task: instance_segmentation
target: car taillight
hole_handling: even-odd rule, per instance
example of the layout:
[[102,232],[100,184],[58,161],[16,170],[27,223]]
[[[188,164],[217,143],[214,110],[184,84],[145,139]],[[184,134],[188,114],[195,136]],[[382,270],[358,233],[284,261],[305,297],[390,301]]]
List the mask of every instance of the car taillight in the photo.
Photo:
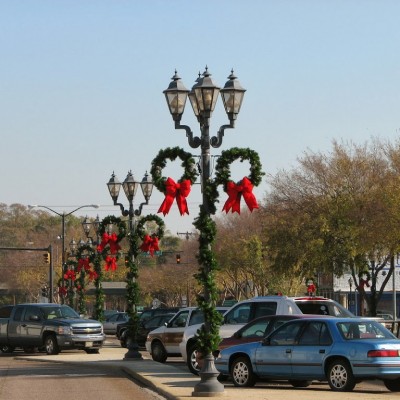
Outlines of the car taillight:
[[384,350],[372,350],[367,353],[368,357],[399,357],[400,355],[400,350],[388,350],[382,349]]

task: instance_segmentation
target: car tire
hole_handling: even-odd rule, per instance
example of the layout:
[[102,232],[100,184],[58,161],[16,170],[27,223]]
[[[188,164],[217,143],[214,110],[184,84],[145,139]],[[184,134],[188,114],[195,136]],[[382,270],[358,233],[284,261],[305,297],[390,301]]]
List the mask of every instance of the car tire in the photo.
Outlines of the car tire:
[[356,384],[356,381],[353,375],[352,370],[350,365],[347,360],[341,359],[336,359],[329,363],[327,373],[327,377],[330,388],[335,391],[348,392],[353,390]]
[[2,345],[1,347],[0,345],[0,351],[4,353],[12,353],[15,349],[14,347],[6,345]]
[[57,355],[60,351],[55,335],[51,334],[46,336],[44,342],[45,347],[47,355]]
[[197,346],[198,345],[195,344],[191,345],[187,352],[187,364],[188,368],[192,374],[197,375],[199,375],[200,369],[201,369],[198,362],[197,355]]
[[251,363],[249,359],[245,357],[237,357],[232,363],[230,371],[230,375],[233,382],[236,387],[250,387],[254,386],[256,382],[256,378],[254,373],[252,367]]
[[125,329],[120,336],[120,341],[121,347],[126,348],[127,348],[127,332]]
[[312,383],[312,381],[304,380],[289,380],[289,382],[293,387],[298,388],[304,388],[310,386]]
[[400,380],[398,377],[397,379],[391,380],[385,379],[387,380],[383,380],[384,384],[388,390],[389,390],[392,392],[399,392],[400,390]]
[[154,342],[156,343],[152,343],[151,347],[152,353],[152,359],[157,362],[164,363],[166,362],[168,355],[167,357],[167,353],[163,345],[159,342]]

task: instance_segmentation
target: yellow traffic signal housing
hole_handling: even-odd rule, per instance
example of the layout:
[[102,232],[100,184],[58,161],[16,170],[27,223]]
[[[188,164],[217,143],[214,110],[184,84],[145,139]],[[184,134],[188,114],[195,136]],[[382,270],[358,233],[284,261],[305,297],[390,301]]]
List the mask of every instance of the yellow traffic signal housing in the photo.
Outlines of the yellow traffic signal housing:
[[176,254],[176,263],[179,264],[181,263],[181,255],[180,254]]
[[43,255],[45,263],[49,264],[50,262],[50,253],[48,252],[46,253],[43,254]]

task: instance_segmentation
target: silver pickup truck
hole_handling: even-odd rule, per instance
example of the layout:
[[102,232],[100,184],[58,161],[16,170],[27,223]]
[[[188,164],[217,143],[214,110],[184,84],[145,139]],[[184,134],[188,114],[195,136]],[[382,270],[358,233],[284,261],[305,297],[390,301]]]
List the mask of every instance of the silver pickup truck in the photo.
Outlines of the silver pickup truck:
[[12,306],[6,306],[0,307],[0,350],[4,352],[12,352],[16,348],[22,348],[27,352],[32,352],[36,349],[43,349],[49,354],[57,354],[64,349],[81,349],[89,353],[98,353],[105,340],[102,323],[96,320],[84,319],[79,316],[73,309],[66,305],[47,303],[29,303]]

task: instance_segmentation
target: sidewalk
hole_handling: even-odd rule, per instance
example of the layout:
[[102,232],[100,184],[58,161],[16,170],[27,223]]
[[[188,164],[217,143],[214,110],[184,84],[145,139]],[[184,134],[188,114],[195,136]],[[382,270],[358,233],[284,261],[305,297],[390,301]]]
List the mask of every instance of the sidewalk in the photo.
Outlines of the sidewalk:
[[[101,349],[99,354],[87,354],[83,352],[70,352],[66,351],[54,356],[38,353],[31,356],[23,355],[17,357],[25,360],[67,363],[92,363],[100,368],[117,368],[123,370],[136,380],[170,400],[181,400],[195,398],[192,394],[195,385],[200,382],[200,378],[173,365],[157,363],[150,359],[136,360],[123,360],[127,350],[119,347],[106,347]],[[330,390],[328,384],[314,384],[308,388],[302,389],[295,389],[290,385],[285,383],[279,384],[258,384],[253,388],[235,388],[230,382],[224,383],[225,389],[219,398],[234,400],[320,400],[326,400],[372,400],[399,400],[399,395],[388,391],[381,385],[366,382],[361,389],[359,384],[352,393],[338,393]]]

